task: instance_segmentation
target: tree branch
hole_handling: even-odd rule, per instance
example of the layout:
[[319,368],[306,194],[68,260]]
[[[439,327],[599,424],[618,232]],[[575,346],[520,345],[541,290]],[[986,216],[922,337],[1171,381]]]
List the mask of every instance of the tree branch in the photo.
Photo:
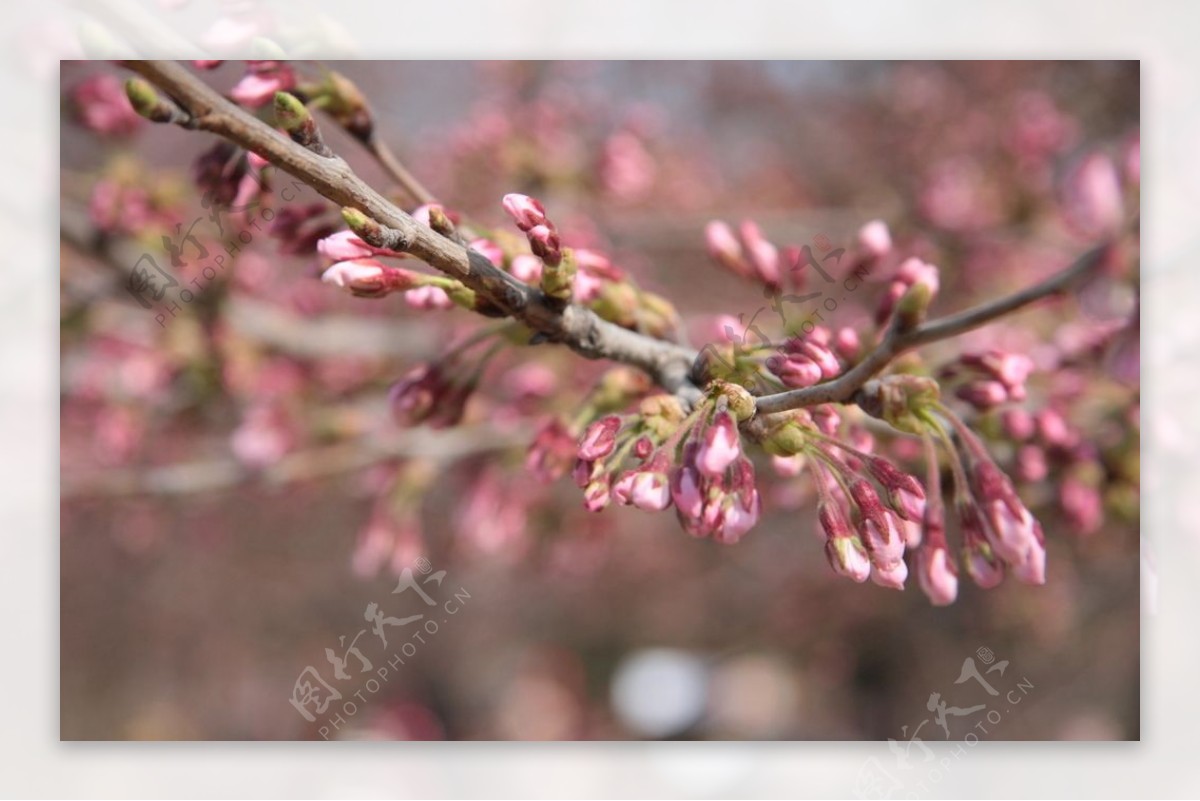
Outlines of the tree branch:
[[981,304],[965,311],[929,322],[907,331],[897,329],[898,317],[894,318],[882,341],[861,361],[844,374],[830,381],[810,387],[755,398],[757,414],[769,414],[817,404],[853,402],[853,397],[865,382],[881,371],[897,357],[906,351],[955,336],[979,327],[1047,297],[1066,290],[1102,263],[1107,243],[1086,253],[1065,269],[1037,284],[999,299]]
[[224,98],[179,63],[159,61],[128,61],[123,64],[169,95],[191,118],[190,127],[215,133],[255,153],[305,183],[336,204],[355,208],[396,233],[405,251],[461,282],[506,314],[517,319],[549,341],[564,344],[586,358],[612,360],[640,368],[649,374],[659,385],[690,403],[699,399],[701,393],[688,376],[696,351],[634,332],[604,320],[590,310],[572,303],[564,308],[549,301],[538,289],[527,285],[492,264],[483,254],[465,247],[420,224],[360,179],[340,157],[324,158],[279,135],[275,130]]

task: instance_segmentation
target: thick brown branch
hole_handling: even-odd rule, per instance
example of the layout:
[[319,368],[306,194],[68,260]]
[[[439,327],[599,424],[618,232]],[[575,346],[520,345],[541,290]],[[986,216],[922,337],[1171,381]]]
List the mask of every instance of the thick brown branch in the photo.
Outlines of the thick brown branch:
[[641,368],[665,389],[693,402],[700,394],[687,375],[696,353],[691,349],[633,332],[605,321],[591,311],[575,304],[560,310],[541,293],[494,266],[485,256],[442,236],[420,224],[365,183],[339,158],[323,158],[291,141],[215,92],[179,63],[159,61],[131,61],[124,64],[162,90],[191,115],[195,128],[215,133],[257,154],[305,183],[339,206],[353,207],[397,233],[406,251],[466,285],[507,315],[513,316],[551,342],[564,344],[587,358],[604,358]]
[[894,325],[889,328],[882,341],[860,362],[836,379],[807,388],[793,390],[756,398],[757,414],[770,414],[823,403],[841,403],[852,402],[854,395],[865,382],[884,369],[899,355],[911,349],[956,336],[979,327],[1049,296],[1066,290],[1102,263],[1106,244],[1086,253],[1067,268],[1037,284],[1012,294],[924,324],[907,332],[900,332]]

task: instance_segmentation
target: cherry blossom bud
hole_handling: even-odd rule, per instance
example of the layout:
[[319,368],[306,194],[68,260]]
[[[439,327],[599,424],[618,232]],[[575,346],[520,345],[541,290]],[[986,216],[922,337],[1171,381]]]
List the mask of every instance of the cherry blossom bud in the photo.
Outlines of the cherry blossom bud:
[[705,235],[706,245],[710,256],[717,262],[738,275],[748,278],[752,276],[751,270],[743,258],[743,249],[730,226],[724,222],[715,220],[709,222],[705,228]]
[[641,459],[646,459],[653,451],[654,446],[652,440],[648,437],[642,436],[635,442],[633,452],[635,457]]
[[873,257],[878,258],[886,255],[891,251],[892,243],[890,232],[886,223],[881,220],[873,220],[860,227],[857,237],[860,247]]
[[545,225],[537,225],[530,229],[527,233],[532,251],[537,256],[548,266],[556,266],[562,261],[562,253],[561,244],[557,232]]
[[335,263],[322,274],[322,281],[345,289],[358,297],[380,297],[392,291],[405,290],[416,285],[415,275],[406,271],[387,267],[374,259],[360,258]]
[[806,464],[806,458],[801,454],[794,454],[792,455],[776,455],[771,457],[771,463],[776,474],[782,477],[793,477],[801,474]]
[[1030,547],[1022,561],[1012,566],[1012,574],[1017,580],[1030,585],[1044,585],[1046,578],[1046,552],[1043,544],[1036,540]]
[[661,453],[651,463],[636,471],[629,496],[632,504],[645,511],[661,511],[671,504],[671,496],[668,477],[666,471],[668,464],[666,455]]
[[493,265],[498,267],[502,266],[504,254],[500,247],[490,240],[483,238],[477,238],[469,241],[469,247],[485,256]]
[[1004,576],[1004,564],[996,555],[987,541],[984,524],[976,508],[970,504],[959,504],[960,523],[964,541],[963,558],[967,573],[978,586],[984,589],[990,589],[1000,584]]
[[[526,457],[525,468],[539,480],[546,483],[556,480],[566,473],[575,457],[577,448],[575,439],[560,420],[552,417],[540,426],[535,436]],[[586,486],[586,479],[580,486]]]
[[1022,481],[1031,482],[1038,482],[1044,480],[1048,473],[1048,468],[1045,451],[1041,447],[1034,445],[1024,445],[1017,450],[1015,464],[1015,473]]
[[594,461],[605,457],[612,453],[616,445],[616,435],[621,427],[621,419],[615,415],[607,415],[592,423],[585,431],[578,448],[579,458],[588,461]]
[[1009,397],[1009,393],[1005,386],[998,381],[988,380],[977,380],[959,387],[955,394],[961,399],[980,410],[988,410],[1007,401]]
[[871,563],[862,544],[856,537],[849,536],[828,539],[825,546],[825,551],[827,559],[832,568],[839,574],[847,577],[858,583],[864,582],[871,573]]
[[[586,487],[591,481],[599,476],[602,471],[601,465],[598,463],[577,458],[572,469],[572,478],[578,487],[582,489]],[[577,447],[572,441],[573,450]]]
[[873,478],[878,481],[888,494],[891,505],[904,519],[915,522],[923,521],[925,513],[925,489],[916,478],[902,471],[882,457],[873,457],[867,461],[867,466]]
[[841,371],[841,367],[836,357],[828,347],[810,338],[790,340],[785,347],[790,351],[807,357],[817,364],[820,369],[822,377],[828,379],[836,377]]
[[946,547],[939,545],[920,549],[917,558],[918,584],[934,606],[950,605],[956,599],[958,588],[958,579],[956,569]]
[[905,548],[905,539],[898,525],[899,521],[895,514],[887,510],[880,510],[878,514],[863,519],[859,527],[859,536],[871,557],[872,563],[886,567],[902,559]]
[[885,565],[874,564],[870,576],[873,582],[882,587],[899,590],[903,590],[908,576],[908,569],[906,564],[902,559]]
[[793,388],[805,388],[819,383],[822,377],[822,371],[819,365],[808,357],[797,355],[782,356],[777,354],[767,359],[767,367],[787,386]]
[[741,540],[743,536],[757,524],[761,511],[761,502],[758,492],[752,488],[746,498],[739,494],[735,494],[727,501],[721,526],[714,534],[714,538],[723,544],[734,544]]
[[584,305],[589,304],[598,299],[604,286],[604,282],[588,273],[583,271],[577,271],[574,275],[571,294],[575,301]]
[[604,478],[600,478],[592,481],[584,490],[584,504],[586,509],[591,512],[597,512],[601,511],[609,505],[611,495],[608,481]]
[[988,540],[995,552],[1009,564],[1016,565],[1024,560],[1029,549],[1035,542],[1034,526],[1036,522],[1025,506],[1019,506],[1015,512],[1010,504],[998,499],[983,507],[986,524],[985,531],[988,536]]
[[848,362],[851,362],[858,358],[861,346],[860,338],[856,330],[848,327],[844,327],[839,330],[835,339],[835,353],[842,359]]
[[1068,176],[1065,187],[1064,209],[1067,222],[1080,233],[1090,237],[1099,237],[1117,231],[1124,215],[1119,175],[1113,161],[1104,154],[1093,153],[1077,165]]
[[692,466],[685,464],[675,471],[671,478],[670,484],[672,499],[682,519],[686,521],[695,521],[700,519],[703,508],[704,497],[701,489],[702,478],[699,472]]
[[543,270],[542,260],[531,254],[520,254],[511,261],[509,268],[510,273],[519,280],[527,284],[536,285],[540,282]]
[[544,227],[548,223],[543,205],[537,200],[529,196],[515,193],[511,193],[504,196],[502,203],[504,209],[513,219],[519,229],[528,233],[534,228],[540,226]]
[[1074,446],[1078,439],[1077,435],[1072,431],[1064,418],[1057,410],[1048,408],[1037,413],[1036,420],[1039,435],[1047,445],[1065,448],[1070,448]]
[[1073,475],[1067,477],[1063,482],[1059,492],[1060,503],[1073,529],[1081,534],[1090,534],[1095,532],[1103,522],[1103,501],[1098,489]]
[[276,93],[286,92],[295,86],[295,75],[291,68],[278,62],[267,61],[251,66],[249,72],[230,90],[230,95],[237,103],[255,108],[261,107],[275,98]]
[[574,248],[573,250],[578,268],[589,273],[594,276],[613,281],[622,281],[626,277],[624,271],[614,265],[607,256],[596,251],[582,248]]
[[349,230],[343,230],[319,240],[317,244],[317,250],[321,255],[334,261],[343,261],[370,257],[375,255],[375,249],[365,243],[357,234]]
[[440,287],[431,285],[426,285],[409,290],[403,294],[407,305],[414,309],[427,310],[444,310],[453,308],[455,304],[445,290]]
[[[90,130],[102,135],[115,136],[125,136],[135,133],[144,123],[140,111],[153,111],[164,102],[148,84],[135,78],[125,85],[116,77],[102,73],[86,79],[72,93],[72,99],[81,123]],[[140,103],[134,99],[138,95],[145,99]]]
[[410,426],[425,422],[434,416],[440,404],[452,403],[454,399],[453,387],[444,374],[435,366],[424,364],[413,369],[391,387],[388,394],[388,401],[397,423],[403,426]]
[[740,232],[751,264],[757,276],[761,281],[769,286],[776,287],[780,286],[780,258],[777,248],[763,236],[758,225],[751,221],[747,220],[740,225]]
[[740,438],[733,416],[727,411],[719,411],[705,432],[696,457],[696,463],[700,471],[707,476],[720,476],[741,455]]
[[841,417],[833,405],[829,404],[823,404],[812,408],[811,413],[812,419],[820,431],[827,436],[833,437],[837,435],[841,424]]
[[1035,429],[1035,423],[1033,417],[1027,410],[1018,408],[1006,409],[1001,418],[1001,426],[1008,437],[1018,442],[1022,442],[1033,436]]

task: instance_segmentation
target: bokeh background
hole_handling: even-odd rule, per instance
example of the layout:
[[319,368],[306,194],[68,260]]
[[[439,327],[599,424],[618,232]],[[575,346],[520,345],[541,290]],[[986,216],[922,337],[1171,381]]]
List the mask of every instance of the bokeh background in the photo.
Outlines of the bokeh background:
[[[419,500],[428,558],[471,598],[337,733],[339,737],[491,739],[904,739],[924,718],[931,691],[963,706],[976,702],[956,680],[964,660],[985,647],[1010,663],[1003,685],[1024,676],[1034,689],[986,735],[988,739],[1133,739],[1139,737],[1137,518],[1113,514],[1086,536],[1073,535],[1048,486],[1032,488],[1050,540],[1050,581],[1040,589],[1009,583],[985,593],[966,585],[954,607],[934,609],[914,587],[902,594],[836,579],[825,564],[810,503],[782,492],[753,534],[733,549],[693,540],[670,517],[620,509],[588,517],[569,481],[544,491],[514,471],[504,473],[501,496],[537,499],[514,536],[504,504],[472,505],[485,464],[519,460],[521,433],[478,411],[465,434],[397,436],[381,401],[388,380],[437,353],[438,343],[470,321],[342,297],[319,283],[316,256],[279,253],[279,242],[261,235],[238,256],[237,275],[206,290],[163,327],[123,292],[123,271],[150,245],[95,213],[97,185],[150,187],[151,204],[203,213],[187,169],[214,142],[206,136],[157,127],[114,138],[75,123],[79,88],[115,66],[62,65],[62,355],[61,736],[65,739],[304,739],[322,736],[287,703],[296,677],[309,664],[325,670],[324,649],[360,630],[365,604],[388,599],[395,576],[364,577],[354,569],[359,540],[396,455],[435,477]],[[709,218],[755,218],[776,242],[850,241],[858,224],[877,217],[942,255],[944,311],[1045,274],[1070,246],[1047,221],[1071,166],[1096,147],[1118,148],[1138,131],[1138,73],[1136,63],[382,63],[338,64],[371,98],[382,134],[436,193],[473,216],[499,224],[498,198],[507,191],[530,191],[564,213],[560,227],[607,248],[646,285],[676,301],[702,338],[711,315],[757,310],[762,298],[708,261],[701,231]],[[576,381],[593,369],[561,353],[513,356],[494,375],[498,394],[525,404],[534,363]],[[1024,315],[1013,326],[1045,340],[1096,309],[1074,299],[1048,312]],[[346,138],[330,132],[331,144],[369,179],[386,186],[386,177]],[[245,441],[280,455],[264,473],[247,464]],[[262,425],[265,395],[287,408],[286,424]],[[225,90],[241,75],[232,62],[205,77]]]

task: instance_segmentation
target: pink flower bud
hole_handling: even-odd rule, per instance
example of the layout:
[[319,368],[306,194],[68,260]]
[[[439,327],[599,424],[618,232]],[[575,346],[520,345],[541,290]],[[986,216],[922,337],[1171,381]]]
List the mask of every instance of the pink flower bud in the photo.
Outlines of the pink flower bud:
[[842,359],[848,362],[854,361],[859,355],[861,344],[859,336],[856,330],[848,327],[844,327],[839,330],[835,339],[835,352]]
[[575,302],[585,305],[591,303],[599,297],[603,286],[602,280],[584,271],[577,271],[573,279],[572,296]]
[[698,471],[686,464],[677,470],[671,477],[671,496],[680,515],[685,521],[695,521],[700,519],[702,513],[704,497],[701,488],[702,479]]
[[622,281],[626,277],[624,271],[612,264],[608,257],[593,250],[582,248],[574,248],[575,261],[578,268],[595,276],[612,281]]
[[601,511],[609,505],[611,493],[608,481],[602,478],[593,481],[585,488],[584,495],[584,504],[586,509],[591,512],[597,512]]
[[942,546],[926,547],[919,552],[917,560],[918,580],[921,589],[935,606],[947,606],[956,599],[958,587],[957,572],[946,548]]
[[858,583],[864,582],[871,573],[871,563],[862,544],[856,537],[848,536],[842,536],[828,539],[826,543],[825,550],[827,559],[832,568],[839,574],[847,577]]
[[536,285],[540,282],[543,270],[543,265],[540,259],[530,254],[522,254],[513,258],[509,268],[511,274],[519,280],[527,284]]
[[1041,447],[1034,445],[1024,445],[1018,449],[1016,456],[1016,463],[1015,467],[1016,475],[1022,480],[1028,482],[1040,482],[1048,475],[1048,467],[1045,452]]
[[796,454],[789,456],[771,456],[771,462],[772,466],[777,475],[784,477],[793,477],[799,475],[803,470],[806,462],[804,456],[800,454]]
[[1016,514],[1004,500],[996,500],[984,508],[988,541],[996,553],[1009,564],[1015,565],[1023,562],[1029,549],[1035,542],[1034,526],[1036,522],[1026,508],[1021,506]]
[[635,457],[641,459],[645,459],[650,456],[654,447],[653,442],[648,436],[642,436],[635,442],[633,452]]
[[389,269],[374,259],[360,258],[335,263],[324,272],[321,279],[324,283],[328,283],[346,289],[356,295],[365,296],[374,296],[386,293],[388,284],[386,276]]
[[374,256],[375,250],[364,242],[357,234],[349,230],[343,230],[319,240],[317,244],[317,250],[321,255],[334,261],[344,261]]
[[780,284],[780,258],[777,248],[763,236],[759,226],[751,220],[741,222],[740,231],[742,239],[745,244],[748,257],[757,277],[764,283],[777,288]]
[[[539,480],[546,483],[556,480],[566,473],[571,465],[577,451],[575,439],[559,419],[552,417],[541,426],[535,436],[526,458],[525,467]],[[585,486],[590,478],[590,474],[580,486]],[[590,463],[579,462],[586,465]]]
[[605,457],[612,453],[616,445],[616,435],[621,427],[621,419],[615,415],[607,415],[591,424],[586,430],[580,442],[578,449],[579,458],[588,461],[594,461]]
[[493,242],[485,238],[477,238],[469,241],[469,247],[485,256],[493,265],[498,267],[502,266],[504,254],[501,248]]
[[1069,448],[1075,445],[1078,439],[1075,433],[1071,430],[1063,416],[1057,410],[1048,408],[1037,413],[1036,420],[1039,434],[1042,440],[1048,445]]
[[727,503],[721,527],[715,532],[714,537],[717,541],[723,544],[735,544],[757,524],[761,510],[761,502],[757,491],[752,490],[745,499],[740,495],[734,495]]
[[550,266],[556,266],[560,263],[562,258],[560,241],[557,232],[545,225],[537,225],[530,229],[527,233],[531,249],[544,263]]
[[1120,225],[1124,214],[1119,175],[1113,161],[1104,154],[1094,153],[1083,160],[1070,173],[1065,184],[1064,211],[1068,223],[1080,233],[1090,237],[1100,237],[1116,231]]
[[830,379],[840,374],[841,367],[836,357],[830,349],[824,345],[811,341],[803,341],[798,345],[800,353],[811,359],[819,366],[823,378]]
[[858,241],[861,248],[876,259],[888,254],[892,248],[892,241],[888,227],[882,220],[873,220],[862,226],[858,232]]
[[729,411],[720,411],[705,431],[696,458],[696,463],[700,471],[707,476],[722,476],[725,471],[741,454],[740,438],[735,421]]
[[[582,489],[588,486],[591,481],[599,476],[601,472],[601,467],[598,463],[577,458],[572,469],[572,478],[578,487]],[[573,441],[572,445],[573,453],[576,447]]]
[[906,563],[901,559],[889,564],[883,565],[875,564],[870,575],[873,582],[882,587],[903,591],[905,582],[908,576],[908,569]]
[[743,250],[731,227],[725,222],[715,220],[709,222],[705,228],[705,241],[710,256],[717,262],[738,275],[745,277],[751,277],[751,270],[743,259]]
[[424,204],[414,209],[410,215],[414,220],[427,227],[431,227],[431,210],[433,206],[438,204]]
[[812,418],[818,429],[827,436],[833,437],[837,435],[841,424],[841,417],[833,405],[829,404],[823,404],[812,408],[811,413]]
[[[660,511],[670,506],[671,496],[668,480],[666,473],[656,469],[647,468],[636,471],[630,494],[630,499],[633,504],[644,511]],[[661,467],[665,467],[665,458]]]
[[930,291],[931,297],[936,295],[940,287],[939,271],[937,267],[918,258],[912,257],[903,262],[897,272],[897,279],[905,284],[906,288],[919,284],[926,286]]
[[1009,399],[1009,393],[1005,386],[998,381],[986,380],[977,380],[959,387],[955,392],[958,397],[978,409],[987,410],[1003,403]]
[[1030,585],[1044,585],[1046,578],[1046,552],[1043,544],[1035,541],[1030,547],[1022,561],[1012,566],[1012,574],[1017,580]]
[[780,379],[786,386],[793,388],[805,388],[819,383],[822,377],[822,372],[820,367],[817,363],[805,356],[791,355],[785,357],[778,355],[774,355],[767,360],[767,365]]
[[503,208],[512,218],[520,230],[527,232],[538,226],[545,226],[547,222],[544,207],[540,202],[533,198],[522,194],[511,193],[504,196],[502,203]]
[[230,90],[230,96],[239,104],[256,108],[260,107],[273,100],[275,93],[289,90],[295,86],[295,77],[291,68],[285,65],[262,69],[253,68]]
[[1027,410],[1018,408],[1006,409],[1001,418],[1001,424],[1008,437],[1018,442],[1025,441],[1034,435],[1035,425],[1033,417]]
[[888,510],[881,510],[877,515],[864,518],[859,528],[860,537],[874,564],[886,566],[902,560],[905,548],[905,539],[900,531],[897,517]]
[[1098,489],[1073,476],[1070,476],[1064,480],[1059,493],[1062,507],[1073,529],[1082,534],[1090,534],[1095,532],[1103,522],[1103,501]]
[[453,308],[454,304],[450,297],[442,288],[430,285],[426,285],[409,290],[403,294],[407,305],[415,309],[426,310],[444,310]]

